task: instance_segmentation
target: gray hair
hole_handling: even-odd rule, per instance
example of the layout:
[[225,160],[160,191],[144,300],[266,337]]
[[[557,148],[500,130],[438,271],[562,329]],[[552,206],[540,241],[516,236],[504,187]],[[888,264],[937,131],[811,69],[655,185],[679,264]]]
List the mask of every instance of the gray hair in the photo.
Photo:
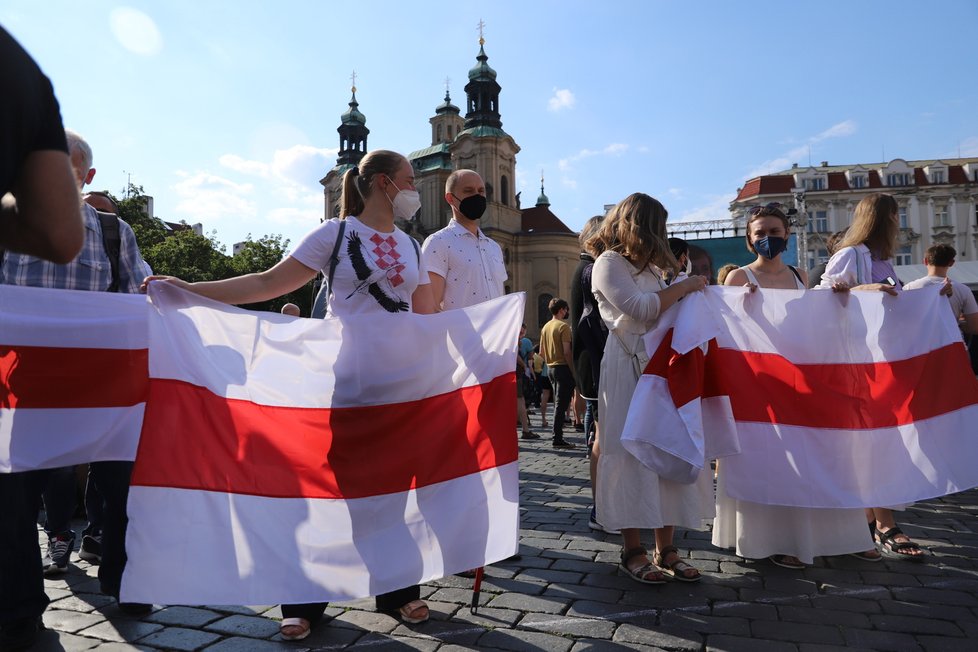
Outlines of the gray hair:
[[83,137],[72,129],[65,129],[65,133],[69,150],[70,153],[77,151],[81,153],[82,157],[82,161],[86,172],[93,167],[93,153],[91,147]]

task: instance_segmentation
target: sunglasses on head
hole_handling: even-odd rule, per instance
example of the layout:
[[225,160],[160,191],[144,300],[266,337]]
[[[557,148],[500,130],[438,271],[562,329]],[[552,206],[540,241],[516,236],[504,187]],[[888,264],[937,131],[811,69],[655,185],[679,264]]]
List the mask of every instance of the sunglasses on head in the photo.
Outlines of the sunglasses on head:
[[776,202],[772,202],[765,205],[756,205],[747,210],[750,216],[763,215],[779,215],[783,216],[784,214],[782,210],[783,204]]

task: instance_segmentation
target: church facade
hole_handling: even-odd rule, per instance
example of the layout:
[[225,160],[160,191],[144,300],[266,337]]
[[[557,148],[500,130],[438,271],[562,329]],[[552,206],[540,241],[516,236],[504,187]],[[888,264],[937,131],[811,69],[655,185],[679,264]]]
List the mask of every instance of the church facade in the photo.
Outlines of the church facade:
[[[467,73],[465,116],[452,102],[448,91],[430,119],[431,145],[407,155],[417,175],[415,181],[423,206],[413,221],[398,223],[399,227],[420,241],[448,224],[452,211],[443,198],[446,179],[455,169],[470,169],[479,173],[486,185],[487,209],[480,221],[483,232],[501,245],[508,274],[506,292],[527,292],[525,319],[529,338],[537,340],[540,328],[551,318],[546,305],[555,295],[569,300],[572,276],[579,258],[577,234],[569,228],[552,212],[541,181],[541,192],[534,207],[523,208],[515,186],[517,154],[521,151],[514,138],[503,130],[499,105],[500,88],[481,39],[476,65]],[[359,110],[354,87],[352,98],[337,130],[340,136],[340,149],[336,164],[321,181],[325,197],[324,219],[339,215],[342,176],[368,152],[366,118]]]

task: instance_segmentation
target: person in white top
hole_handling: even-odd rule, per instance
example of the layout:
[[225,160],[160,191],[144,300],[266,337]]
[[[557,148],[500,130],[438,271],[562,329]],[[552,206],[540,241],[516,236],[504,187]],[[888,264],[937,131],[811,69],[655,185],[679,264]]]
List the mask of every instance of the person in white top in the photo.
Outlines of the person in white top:
[[[622,531],[623,547],[619,569],[635,581],[648,584],[663,584],[668,576],[679,581],[698,582],[701,573],[684,559],[673,544],[674,526],[702,529],[703,519],[713,517],[713,481],[706,473],[694,484],[681,484],[657,476],[623,448],[621,438],[627,412],[642,369],[648,361],[641,335],[654,326],[660,314],[682,298],[707,286],[707,278],[695,275],[667,286],[663,278],[666,270],[676,274],[679,267],[666,242],[666,209],[655,198],[635,192],[613,208],[586,244],[587,249],[604,251],[594,261],[591,287],[601,316],[610,331],[601,361],[598,394],[600,421],[598,473],[602,481],[596,485],[596,518],[602,525]],[[651,561],[639,538],[641,528],[654,529],[655,551]]]
[[942,291],[948,295],[949,305],[956,320],[963,318],[965,332],[972,334],[978,333],[978,303],[970,289],[965,285],[948,278],[948,269],[955,264],[956,251],[952,246],[944,244],[930,246],[925,253],[924,263],[928,269],[928,276],[909,282],[904,286],[904,290],[912,290],[938,284],[943,285]]
[[[298,289],[313,279],[321,269],[328,278],[333,270],[327,313],[341,318],[351,314],[412,311],[423,315],[435,312],[427,275],[416,241],[395,226],[395,218],[411,220],[420,206],[412,167],[404,156],[388,150],[376,150],[367,154],[358,165],[344,174],[340,218],[327,220],[307,235],[292,253],[269,270],[218,281],[190,283],[168,276],[150,276],[143,282],[165,281],[212,299],[231,304],[245,304],[266,301]],[[377,610],[397,612],[406,623],[418,623],[429,619],[428,605],[421,600],[419,586],[412,586],[376,597]],[[327,603],[282,605],[281,636],[289,641],[308,637],[312,624],[323,615]],[[342,227],[343,239],[337,242]]]
[[485,184],[479,174],[471,170],[456,170],[447,178],[444,199],[451,207],[453,217],[447,226],[429,236],[422,247],[424,261],[430,276],[432,294],[436,308],[442,310],[466,307],[504,295],[504,282],[508,278],[500,246],[480,230],[479,223],[487,205]]
[[[712,538],[713,545],[723,548],[734,548],[738,556],[755,559],[769,558],[772,563],[786,568],[801,569],[814,562],[814,556],[850,554],[867,561],[879,561],[882,557],[875,548],[867,530],[863,509],[815,509],[761,504],[731,498],[725,491],[723,463],[719,463],[717,482],[717,511]],[[777,203],[750,208],[747,224],[746,246],[758,258],[752,263],[729,272],[724,281],[725,286],[749,286],[753,292],[759,287],[764,289],[805,290],[807,286],[807,273],[784,263],[781,254],[786,250],[790,231],[788,218]]]

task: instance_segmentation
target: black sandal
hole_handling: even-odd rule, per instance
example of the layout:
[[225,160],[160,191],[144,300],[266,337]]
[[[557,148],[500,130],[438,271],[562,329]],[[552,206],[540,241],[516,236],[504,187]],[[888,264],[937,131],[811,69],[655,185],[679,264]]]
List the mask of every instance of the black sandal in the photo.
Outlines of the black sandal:
[[[678,549],[674,546],[668,546],[659,551],[655,552],[653,558],[654,563],[660,567],[666,575],[678,581],[687,582],[697,582],[702,578],[699,570],[682,559],[679,555]],[[666,557],[671,554],[676,554],[676,560],[670,564],[665,561]],[[690,575],[686,574],[691,570],[696,574]]]
[[[899,527],[894,526],[885,532],[880,531],[878,528],[874,528],[874,537],[876,541],[881,547],[883,553],[892,558],[902,559],[917,562],[922,562],[927,556],[916,542],[909,540],[905,542],[898,542],[894,540],[900,536],[906,536]],[[904,551],[915,551],[920,551],[920,554],[911,554]]]
[[661,585],[666,583],[666,579],[664,573],[650,561],[635,569],[629,569],[627,563],[630,559],[640,556],[647,556],[647,550],[643,547],[639,546],[622,552],[619,569],[632,579],[643,584]]

